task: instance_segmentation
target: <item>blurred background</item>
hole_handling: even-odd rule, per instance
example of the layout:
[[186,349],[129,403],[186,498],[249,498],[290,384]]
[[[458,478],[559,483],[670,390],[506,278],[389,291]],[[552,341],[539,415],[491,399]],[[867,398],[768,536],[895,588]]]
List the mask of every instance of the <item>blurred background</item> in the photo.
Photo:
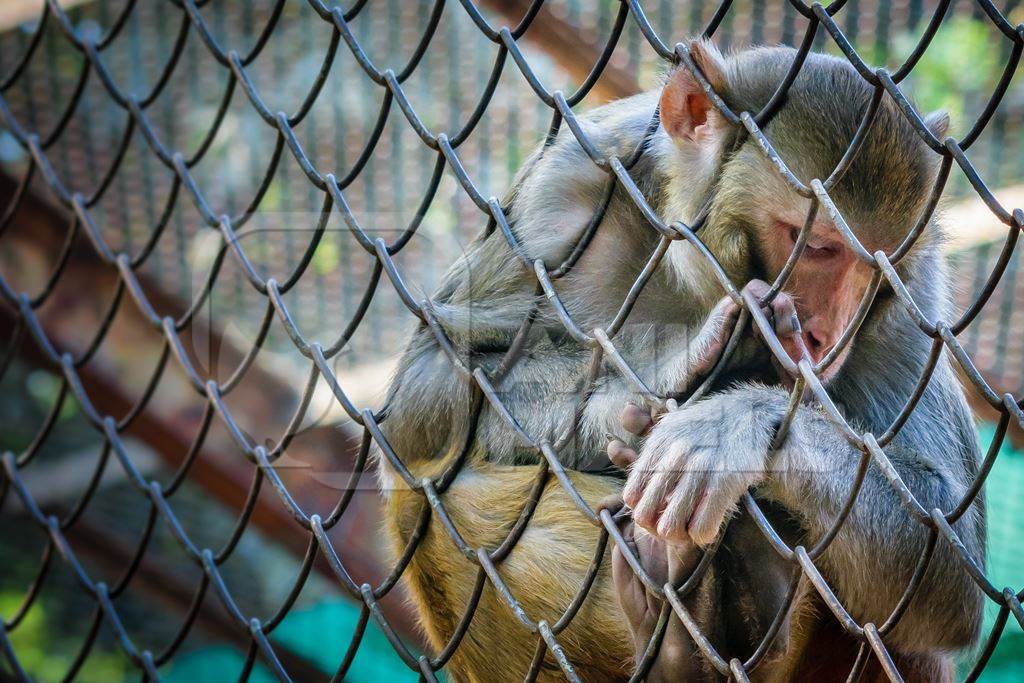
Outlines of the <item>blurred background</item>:
[[[202,575],[163,524],[152,525],[150,504],[132,486],[67,389],[26,337],[12,344],[13,312],[0,307],[0,340],[12,361],[0,383],[0,451],[37,451],[22,476],[45,512],[68,515],[93,479],[98,490],[66,534],[89,573],[115,585],[151,528],[138,573],[116,597],[118,612],[137,646],[159,651],[174,641],[184,620],[195,618],[179,653],[159,670],[168,681],[225,681],[240,675],[249,642],[210,594],[193,604]],[[91,214],[112,249],[155,250],[138,273],[149,297],[168,311],[182,312],[204,287],[219,241],[180,189],[94,75],[82,81],[83,61],[51,19],[25,72],[1,90],[4,101],[23,128],[42,134],[67,123],[46,152],[67,186],[88,196],[121,153],[125,159]],[[165,146],[190,152],[210,146],[192,172],[215,213],[240,213],[257,191],[275,152],[276,136],[239,90],[225,103],[229,72],[212,58],[173,1],[140,2],[102,58],[116,84],[141,97],[151,90],[179,40],[186,44],[164,92],[146,111]],[[40,681],[62,680],[85,642],[97,638],[75,680],[108,683],[138,676],[104,624],[92,635],[95,605],[10,494],[0,509],[0,618],[20,617],[8,635],[24,667]],[[84,235],[65,246],[68,220],[34,174],[27,198],[0,240],[0,270],[15,290],[40,291],[59,258],[69,259],[64,273],[38,314],[60,348],[80,353],[99,327],[115,293],[116,275],[97,261]],[[923,109],[950,111],[954,136],[969,131],[1001,75],[1011,47],[973,1],[957,1],[906,86]],[[473,111],[491,71],[495,50],[458,2],[449,2],[423,63],[403,86],[417,112],[431,131],[457,131]],[[366,231],[392,242],[413,218],[434,174],[436,158],[393,105],[365,168],[344,193]],[[317,169],[345,178],[376,129],[383,95],[342,44],[320,93],[296,134]],[[483,196],[502,196],[513,174],[550,125],[550,114],[515,67],[507,63],[493,100],[459,155]],[[375,264],[334,213],[306,274],[284,298],[306,338],[331,343],[358,311]],[[244,614],[270,615],[286,600],[307,548],[271,490],[258,495],[255,515],[221,569]],[[309,580],[274,633],[274,643],[297,680],[322,680],[337,669],[361,616],[343,596],[328,569],[317,558]],[[174,509],[198,546],[217,548],[230,542],[252,478],[219,421],[214,420],[193,467],[174,489]],[[551,0],[519,43],[548,89],[574,90],[596,60],[618,13],[618,0]],[[322,198],[286,150],[257,213],[238,236],[259,271],[285,278],[301,258],[319,218]],[[296,112],[321,69],[332,31],[305,2],[290,0],[261,55],[246,69],[272,111]],[[306,509],[330,509],[344,483],[357,441],[328,390],[317,389],[305,425],[278,465],[289,487]],[[189,355],[203,373],[225,377],[261,334],[268,306],[229,257],[189,333]],[[170,482],[204,423],[203,404],[180,372],[164,372],[149,409],[128,430],[130,457],[145,477]],[[391,287],[381,287],[349,345],[331,361],[348,395],[360,407],[379,406],[394,362],[414,322]],[[278,324],[272,324],[254,367],[227,402],[256,436],[281,434],[294,411],[310,368]],[[103,346],[81,372],[106,411],[120,414],[140,396],[165,351],[162,340],[128,305],[117,312]],[[446,170],[419,233],[394,259],[411,289],[428,294],[463,247],[483,228],[479,211]],[[1019,251],[979,319],[960,336],[988,382],[1019,397],[1024,386],[1024,277],[1018,285]],[[988,483],[990,541],[987,573],[996,586],[1024,587],[1024,497],[1024,437],[1013,428]],[[1006,233],[955,168],[944,199],[960,311],[976,296],[998,256]],[[895,68],[908,56],[938,3],[934,0],[851,0],[838,23],[868,62]],[[1018,77],[969,156],[1005,207],[1024,205],[1024,90]],[[412,54],[434,5],[433,0],[371,0],[350,26],[376,67],[400,68]],[[800,41],[806,22],[784,1],[737,0],[715,36],[722,49]],[[608,68],[581,110],[658,84],[664,67],[630,20]],[[356,582],[378,583],[384,574],[377,534],[376,495],[368,477],[354,509],[331,533]],[[210,0],[200,7],[218,42],[246,53],[276,9],[276,0]],[[0,7],[0,79],[13,71],[36,33],[42,0],[5,0]],[[694,0],[646,0],[640,4],[666,43],[699,33],[719,4]],[[348,680],[413,679],[371,620]],[[99,37],[119,17],[129,0],[61,0],[79,36]],[[1024,635],[1012,617],[982,680],[1020,680],[1024,670]],[[7,206],[28,166],[27,154],[0,124],[0,212]],[[493,26],[514,25],[530,4],[525,0],[483,0],[481,10]],[[416,635],[396,593],[383,606],[414,643]],[[990,414],[977,407],[983,446],[994,435]],[[1011,23],[1024,22],[1024,7],[1002,2]],[[48,419],[57,423],[42,444],[32,443]],[[204,137],[220,114],[224,120],[212,142]],[[251,680],[273,680],[258,662]],[[836,51],[822,30],[816,49]],[[36,589],[39,595],[22,617],[20,605]],[[79,88],[82,102],[64,115]],[[0,681],[12,675],[0,663]]]

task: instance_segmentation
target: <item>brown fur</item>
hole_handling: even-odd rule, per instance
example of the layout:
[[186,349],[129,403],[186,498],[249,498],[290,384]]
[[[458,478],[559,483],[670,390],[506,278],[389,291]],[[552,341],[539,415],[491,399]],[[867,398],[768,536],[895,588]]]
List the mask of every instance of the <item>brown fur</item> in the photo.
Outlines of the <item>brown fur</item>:
[[[595,553],[600,531],[587,521],[551,474],[529,526],[510,554],[497,567],[501,577],[530,619],[555,624],[577,593]],[[444,648],[462,617],[476,581],[478,566],[461,555],[435,513],[405,574],[411,599],[435,654]],[[632,639],[612,584],[609,542],[596,580],[581,610],[557,639],[582,681],[627,681],[634,667]],[[512,528],[536,481],[537,467],[485,466],[461,474],[441,497],[452,522],[470,547],[496,548]],[[794,606],[786,651],[774,656],[753,672],[752,680],[772,683],[788,681],[845,682],[857,655],[858,643],[843,631],[812,590],[805,590]],[[528,632],[488,580],[468,630],[447,667],[454,680],[480,682],[522,680],[534,656],[540,635]],[[415,528],[426,501],[421,494],[404,489],[392,491],[387,507],[388,529],[397,557]],[[952,658],[941,654],[893,655],[905,681],[925,683],[953,681]],[[621,489],[621,483],[614,478],[568,472],[572,482],[591,506]],[[539,681],[564,681],[564,675],[548,652],[538,677]],[[869,683],[886,681],[886,676],[872,654],[859,681]]]
[[[599,530],[584,518],[552,475],[545,487],[530,524],[512,551],[496,568],[531,620],[556,622],[576,595],[597,548]],[[431,645],[440,652],[463,615],[479,569],[459,552],[435,514],[406,572],[408,588]],[[471,547],[497,548],[513,526],[536,480],[537,468],[488,466],[461,474],[441,498],[455,526]],[[477,681],[521,680],[531,664],[540,635],[530,633],[488,581],[469,629],[449,665],[456,680]],[[608,544],[598,578],[578,614],[557,639],[583,680],[626,680],[632,668],[632,640],[612,587]],[[389,528],[397,548],[403,547],[416,524],[425,501],[419,492],[393,491],[388,503]],[[591,504],[620,489],[620,483],[613,479],[570,472],[573,483]],[[565,680],[549,652],[538,680]]]
[[[816,683],[842,683],[846,681],[857,656],[859,643],[841,628],[839,624],[819,601],[814,600],[819,604],[804,635],[801,658],[793,662],[794,666],[786,676],[775,680],[812,681]],[[891,653],[898,670],[906,683],[951,683],[954,679],[954,669],[952,657],[941,653],[927,654],[909,654]],[[883,683],[889,680],[874,654],[869,649],[867,662],[857,683]]]

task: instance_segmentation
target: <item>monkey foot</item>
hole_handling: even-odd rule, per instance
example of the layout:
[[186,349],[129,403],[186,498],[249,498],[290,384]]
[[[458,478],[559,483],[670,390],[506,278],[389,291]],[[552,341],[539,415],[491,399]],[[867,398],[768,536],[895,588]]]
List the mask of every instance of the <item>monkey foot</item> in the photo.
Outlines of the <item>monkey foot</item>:
[[[666,543],[635,525],[629,517],[620,518],[619,525],[629,550],[635,555],[652,583],[661,587],[670,582],[676,584],[686,579],[696,567],[701,557],[701,550],[693,543]],[[655,633],[663,605],[663,598],[648,588],[628,563],[619,546],[614,545],[612,561],[613,581],[619,601],[633,637],[634,647],[638,654],[644,652]],[[658,655],[646,677],[647,681],[700,680],[703,674],[693,642],[677,620],[672,620],[665,631]]]

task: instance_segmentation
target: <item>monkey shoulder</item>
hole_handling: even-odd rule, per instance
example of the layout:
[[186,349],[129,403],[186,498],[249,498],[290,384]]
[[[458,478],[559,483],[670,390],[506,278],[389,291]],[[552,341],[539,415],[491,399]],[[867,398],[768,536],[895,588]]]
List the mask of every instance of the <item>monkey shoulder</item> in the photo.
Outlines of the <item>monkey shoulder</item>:
[[[563,123],[554,140],[541,147],[520,169],[506,204],[510,208],[509,217],[514,231],[531,257],[545,260],[563,257],[598,209],[612,179],[588,154],[567,124]],[[629,157],[643,144],[657,107],[657,93],[649,92],[609,103],[579,116],[577,120],[588,145],[602,158]],[[640,162],[630,170],[640,188],[649,186],[650,164],[641,156]],[[617,198],[610,213],[616,214]]]
[[[649,91],[602,105],[576,118],[590,143],[604,155],[612,154],[623,155],[631,153],[637,144],[642,141],[645,133],[651,123],[657,107],[659,92]],[[585,153],[568,125],[562,125],[553,147],[571,148],[580,153]]]
[[[538,150],[531,162],[527,162],[517,183],[516,194],[521,211],[528,209],[530,199],[552,201],[585,197],[598,199],[609,175],[592,160],[569,126],[564,123],[553,141]],[[657,93],[647,92],[606,104],[578,117],[577,121],[588,145],[604,158],[630,156],[642,142],[653,117],[657,103]]]

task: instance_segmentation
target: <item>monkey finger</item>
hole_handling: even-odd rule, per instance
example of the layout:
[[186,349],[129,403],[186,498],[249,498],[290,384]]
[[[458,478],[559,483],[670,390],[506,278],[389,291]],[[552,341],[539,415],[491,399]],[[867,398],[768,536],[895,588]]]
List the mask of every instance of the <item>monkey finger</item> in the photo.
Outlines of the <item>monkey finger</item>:
[[655,472],[642,492],[638,493],[635,488],[624,491],[624,499],[633,509],[633,517],[637,525],[656,535],[657,524],[663,513],[669,493],[675,488],[679,477],[679,472],[673,469],[665,469]]
[[617,439],[613,439],[608,442],[607,449],[607,454],[612,463],[621,469],[626,470],[630,468],[638,458],[636,451],[630,448],[623,442]]
[[639,501],[655,473],[653,469],[649,467],[650,459],[644,460],[641,455],[641,459],[630,468],[626,482],[622,491],[623,498],[627,505],[634,508]]
[[678,543],[690,541],[689,524],[696,509],[700,506],[703,499],[707,494],[707,478],[704,472],[691,470],[682,475],[676,487],[669,497],[663,513],[657,525],[657,535],[664,540]]
[[763,298],[771,290],[771,285],[760,279],[752,279],[746,283],[743,289],[744,292],[748,292],[759,300]]
[[647,608],[647,592],[643,583],[636,577],[618,547],[613,549],[612,563],[613,577],[613,584],[621,607],[632,632],[640,632],[644,634],[650,629],[649,623],[650,619]]
[[607,495],[599,501],[595,507],[595,513],[599,515],[602,510],[608,510],[614,518],[620,512],[625,511],[625,504],[621,493]]
[[779,337],[785,337],[801,334],[801,327],[799,319],[795,311],[780,319],[777,315],[775,323],[775,331]]
[[690,540],[683,542],[669,542],[664,544],[666,557],[668,580],[678,586],[692,575],[704,554],[701,548]]
[[627,403],[620,414],[620,422],[625,430],[632,434],[639,436],[643,435],[649,430],[653,423],[653,419],[649,410],[631,403]]
[[632,522],[628,522],[622,525],[622,533],[628,549],[633,553],[643,569],[656,584],[661,585],[668,581],[669,557],[665,543],[660,539],[646,531]]
[[[762,307],[762,311],[770,326],[780,338],[796,335],[800,335],[801,327],[794,300],[788,293],[781,291],[775,295],[771,301]],[[743,288],[759,300],[767,296],[772,286],[762,280],[752,280]],[[758,339],[762,337],[760,329],[755,325],[754,332]]]
[[635,573],[622,552],[630,552],[639,558],[642,565],[649,574],[654,569],[649,569],[644,563],[643,554],[633,540],[633,532],[635,528],[632,524],[626,524],[623,530],[623,535],[627,542],[628,550],[624,551],[616,544],[612,547],[612,574],[613,584],[621,607],[634,637],[642,642],[649,638],[656,624],[660,606],[652,603],[651,596],[643,583]]
[[634,509],[644,494],[650,482],[657,473],[650,466],[650,458],[637,462],[630,470],[622,493],[625,503]]
[[687,533],[694,543],[702,547],[712,544],[719,534],[725,521],[736,510],[739,499],[746,487],[737,477],[726,475],[712,478],[695,508],[687,525]]
[[801,334],[801,326],[794,301],[790,295],[784,292],[780,292],[771,303],[772,314],[771,318],[775,332],[780,337],[784,337]]
[[742,307],[729,296],[724,296],[716,305],[712,310],[711,317],[718,316],[721,320],[721,327],[723,330],[731,328],[739,316]]

